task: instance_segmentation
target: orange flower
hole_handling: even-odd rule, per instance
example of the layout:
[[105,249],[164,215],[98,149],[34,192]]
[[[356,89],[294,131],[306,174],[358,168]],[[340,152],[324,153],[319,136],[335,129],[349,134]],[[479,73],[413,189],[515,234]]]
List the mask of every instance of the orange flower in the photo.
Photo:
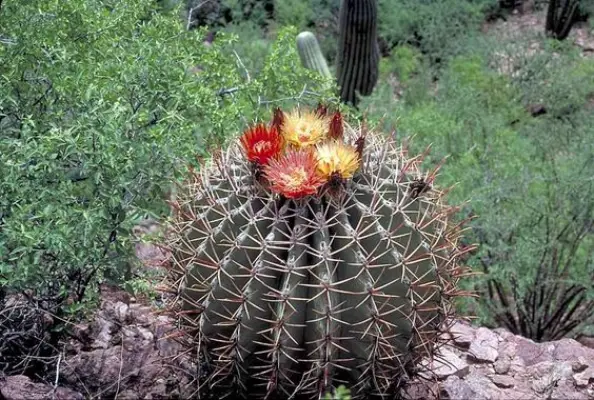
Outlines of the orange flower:
[[296,150],[290,149],[280,159],[272,159],[268,165],[264,167],[264,173],[271,184],[272,190],[289,198],[298,198],[316,193],[318,189],[323,183],[323,178],[317,173],[316,156],[312,151],[306,150]]
[[282,138],[274,127],[268,128],[262,124],[258,124],[245,131],[240,140],[248,160],[254,162],[264,165],[268,163],[270,159],[274,158],[278,155],[282,148]]

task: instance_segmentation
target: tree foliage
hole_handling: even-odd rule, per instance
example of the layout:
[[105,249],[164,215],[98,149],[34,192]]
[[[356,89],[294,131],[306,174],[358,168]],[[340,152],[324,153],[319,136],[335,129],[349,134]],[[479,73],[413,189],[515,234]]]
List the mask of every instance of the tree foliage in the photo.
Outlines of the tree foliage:
[[203,45],[204,30],[187,31],[178,16],[179,9],[161,13],[153,0],[99,1],[81,1],[73,2],[32,0],[27,2],[7,2],[1,8],[0,49],[0,289],[4,294],[21,293],[36,305],[57,315],[55,322],[67,320],[95,299],[100,283],[134,278],[135,271],[130,231],[140,217],[167,215],[166,196],[179,173],[197,157],[206,156],[210,148],[241,130],[246,122],[269,114],[274,102],[319,101],[309,93],[318,87],[315,75],[301,68],[293,45],[295,29],[282,29],[258,74],[250,73],[234,52],[237,36],[220,35],[212,46]]

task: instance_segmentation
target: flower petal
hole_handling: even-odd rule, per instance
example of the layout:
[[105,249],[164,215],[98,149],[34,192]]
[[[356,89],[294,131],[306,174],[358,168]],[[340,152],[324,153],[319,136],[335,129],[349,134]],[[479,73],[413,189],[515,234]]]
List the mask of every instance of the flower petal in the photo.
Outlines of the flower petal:
[[296,110],[285,116],[284,122],[282,128],[282,134],[285,140],[291,145],[297,148],[301,148],[314,145],[326,139],[328,129],[329,119],[310,111],[299,112],[299,110]]
[[246,130],[240,139],[242,145],[247,159],[250,161],[258,163],[263,165],[268,163],[269,160],[278,156],[282,148],[282,138],[275,127],[268,128],[262,124],[258,124]]
[[339,141],[333,140],[317,146],[317,167],[318,173],[322,175],[325,179],[330,179],[333,174],[338,174],[344,179],[351,178],[360,165],[360,159],[355,148],[351,146],[347,145]]
[[287,153],[278,159],[272,160],[269,165],[265,166],[264,173],[271,185],[272,190],[288,198],[298,198],[315,194],[324,181],[317,171],[316,158],[314,152],[307,150],[299,150],[289,149]]

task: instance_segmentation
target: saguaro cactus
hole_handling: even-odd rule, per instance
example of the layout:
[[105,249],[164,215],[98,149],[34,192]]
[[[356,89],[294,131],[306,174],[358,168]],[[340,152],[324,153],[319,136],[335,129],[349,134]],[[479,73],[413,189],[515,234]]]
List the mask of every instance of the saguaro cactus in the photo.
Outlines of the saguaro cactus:
[[547,12],[546,23],[545,28],[547,35],[559,40],[565,39],[569,34],[573,25],[573,24],[579,4],[579,0],[550,0]]
[[328,67],[327,62],[321,51],[319,44],[314,34],[308,31],[304,31],[297,36],[296,40],[298,52],[302,63],[305,68],[319,72],[322,75],[327,78],[332,78],[332,75]]
[[342,0],[339,15],[339,42],[337,60],[337,77],[340,88],[340,95],[343,102],[357,104],[356,94],[369,95],[377,82],[379,71],[379,49],[377,41],[377,0]]
[[220,398],[281,399],[318,399],[326,392],[344,383],[356,398],[393,398],[402,379],[422,358],[431,356],[438,343],[439,329],[452,313],[451,299],[460,294],[455,286],[464,269],[458,265],[460,225],[454,226],[448,218],[456,210],[442,204],[443,193],[432,186],[436,171],[423,175],[419,169],[422,157],[409,157],[405,148],[398,146],[394,137],[350,128],[337,112],[330,116],[324,106],[317,111],[295,110],[287,115],[278,109],[270,126],[254,125],[237,141],[192,175],[172,204],[175,211],[168,243],[171,254],[170,283],[178,298],[175,309],[200,359],[200,391]]

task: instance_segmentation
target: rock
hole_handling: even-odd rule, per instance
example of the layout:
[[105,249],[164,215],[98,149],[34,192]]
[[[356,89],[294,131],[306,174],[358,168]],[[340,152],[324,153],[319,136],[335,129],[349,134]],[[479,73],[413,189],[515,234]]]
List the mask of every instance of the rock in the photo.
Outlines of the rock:
[[490,377],[490,378],[495,385],[500,388],[511,388],[515,386],[515,379],[511,377],[503,375],[494,375]]
[[553,389],[554,382],[551,382],[550,377],[547,376],[540,379],[535,380],[532,384],[532,388],[536,393],[540,394],[544,394],[548,392]]
[[151,308],[140,304],[131,305],[129,310],[130,318],[136,322],[136,324],[139,324],[143,326],[148,326],[152,322],[150,317],[152,312]]
[[585,400],[589,398],[575,389],[574,383],[570,380],[564,379],[558,382],[557,382],[550,392],[549,399],[552,400]]
[[477,398],[475,393],[470,386],[470,385],[456,376],[452,376],[446,380],[443,386],[441,395],[449,399],[466,399]]
[[137,398],[138,396],[138,394],[133,390],[125,390],[119,393],[117,398],[120,400],[133,400]]
[[442,387],[442,392],[441,394],[452,400],[462,400],[466,399],[481,400],[499,399],[501,397],[494,397],[483,385],[485,384],[479,380],[463,380],[456,376],[450,376],[444,383]]
[[[498,349],[498,358],[493,365],[495,374],[509,374],[513,376],[518,371],[524,369],[524,364],[516,357],[517,353],[517,345],[514,340],[515,336],[506,331],[507,333],[502,337],[503,341],[500,341]],[[496,333],[499,330],[495,330]]]
[[138,332],[140,336],[144,341],[151,342],[154,340],[154,335],[147,329],[143,328],[139,328]]
[[174,330],[174,321],[166,316],[158,316],[150,307],[126,304],[120,301],[103,301],[101,307],[88,335],[91,343],[84,344],[76,354],[67,355],[60,372],[61,379],[67,384],[82,392],[101,394],[101,398],[108,398],[151,399],[171,398],[171,393],[176,392],[179,399],[191,396],[191,384],[196,367],[192,359],[183,352],[182,346],[171,337]]
[[[32,382],[25,376],[0,377],[0,399],[17,400],[21,399],[74,400],[87,398],[124,399],[145,399],[190,398],[194,394],[197,368],[196,363],[176,340],[175,321],[170,317],[158,313],[144,297],[144,303],[135,303],[130,295],[115,285],[100,285],[101,303],[91,321],[74,326],[72,339],[65,343],[59,370],[59,387]],[[166,254],[155,246],[137,243],[138,256],[146,267],[157,268]],[[159,230],[155,223],[145,229],[148,233]],[[49,382],[54,382],[52,375],[43,377]],[[171,296],[164,294],[160,300],[167,301]]]
[[577,360],[573,361],[571,365],[572,367],[573,372],[578,373],[579,373],[585,370],[589,367],[589,363],[588,362],[584,357],[580,356]]
[[115,306],[114,305],[115,315],[115,320],[121,324],[126,324],[128,320],[129,312],[129,306],[126,304],[122,302],[117,302]]
[[502,328],[497,328],[492,330],[495,333],[504,340],[506,340],[510,338],[514,338],[515,336],[514,334],[510,332],[506,329]]
[[552,354],[555,360],[562,361],[570,361],[572,362],[582,357],[590,367],[594,368],[594,349],[587,348],[581,345],[576,341],[572,339],[563,339],[556,342],[554,342]]
[[36,383],[26,376],[20,375],[5,377],[0,380],[0,397],[9,400],[85,400],[82,394],[67,388],[59,387],[55,388],[49,385],[42,383]]
[[573,374],[573,363],[569,361],[561,363],[556,363],[555,366],[553,370],[553,374],[560,379],[569,379]]
[[530,377],[541,377],[545,375],[549,375],[552,371],[554,367],[554,363],[551,361],[545,361],[540,363],[529,366],[525,368],[526,375]]
[[558,386],[560,381],[565,381],[572,376],[573,371],[569,362],[559,363],[543,362],[534,366],[535,373],[533,373],[534,378],[539,378],[532,382],[532,389],[537,393],[550,395],[553,391],[554,388]]
[[440,380],[445,379],[450,376],[455,375],[459,377],[463,377],[467,375],[469,371],[469,367],[468,364],[452,351],[446,348],[442,348],[439,353],[434,359],[433,362],[427,361],[421,364],[422,367],[426,368],[431,372],[422,372],[421,375],[429,379],[434,377]]
[[439,385],[434,382],[430,381],[424,381],[422,382],[417,380],[406,385],[402,390],[400,394],[403,400],[418,400],[433,399],[438,398],[439,394]]
[[457,321],[450,327],[449,332],[451,337],[454,343],[460,347],[467,349],[471,344],[474,339],[475,335],[474,329],[470,325]]
[[545,344],[536,343],[529,339],[518,336],[516,336],[514,340],[517,347],[518,358],[523,361],[524,365],[528,366],[540,363],[546,361],[552,361],[553,357],[552,353],[554,349],[549,347]]
[[494,364],[494,371],[498,374],[505,374],[509,372],[511,365],[511,361],[507,358],[499,358]]
[[587,388],[590,383],[590,382],[594,381],[594,369],[590,368],[589,368],[581,372],[573,374],[573,380],[575,384],[576,387],[581,388]]
[[113,332],[117,330],[117,329],[114,323],[102,317],[98,317],[95,326],[95,330],[98,330],[91,346],[96,349],[107,349],[113,337]]
[[498,357],[498,352],[499,340],[497,335],[489,329],[480,327],[476,332],[476,335],[469,348],[469,354],[473,360],[483,362],[494,362]]
[[76,324],[73,328],[72,333],[74,337],[81,341],[86,341],[90,339],[91,328],[89,324],[84,324],[80,323],[82,324]]
[[517,344],[515,341],[515,336],[508,336],[501,338],[503,339],[499,344],[498,348],[499,358],[505,358],[512,359],[516,357],[517,353]]
[[[427,381],[427,376],[434,376],[434,384],[438,384],[441,398],[462,400],[471,399],[510,399],[537,400],[546,398],[553,399],[594,399],[594,352],[575,341],[567,339],[545,343],[536,343],[531,340],[512,334],[502,329],[490,330],[461,323],[452,325],[454,331],[459,332],[457,343],[450,331],[444,338],[452,341],[441,349],[443,362],[435,362],[429,366],[433,374],[411,381],[413,396],[404,398],[418,400],[422,399],[433,400],[440,398],[431,391],[423,391]],[[464,365],[458,362],[468,360],[477,362],[468,362]],[[470,337],[470,346],[465,347]]]

